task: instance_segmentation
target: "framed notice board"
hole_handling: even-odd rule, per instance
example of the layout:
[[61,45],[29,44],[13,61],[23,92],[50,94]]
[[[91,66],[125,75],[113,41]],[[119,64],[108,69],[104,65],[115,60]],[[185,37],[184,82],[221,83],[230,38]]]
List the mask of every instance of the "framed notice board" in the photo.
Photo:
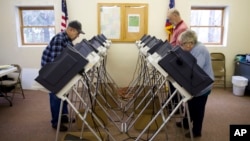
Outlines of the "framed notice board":
[[147,34],[148,24],[148,4],[132,3],[133,4],[127,3],[98,3],[98,33],[101,34],[101,33],[105,35],[106,37],[114,42],[133,42],[140,39],[144,34]]

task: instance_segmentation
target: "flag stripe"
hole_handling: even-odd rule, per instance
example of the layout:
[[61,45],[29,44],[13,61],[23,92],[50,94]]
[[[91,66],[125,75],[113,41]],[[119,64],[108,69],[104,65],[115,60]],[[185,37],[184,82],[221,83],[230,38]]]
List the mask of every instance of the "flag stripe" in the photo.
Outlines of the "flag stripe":
[[[169,36],[168,38],[170,41],[170,36],[172,33],[173,29],[173,25],[170,23],[169,19],[166,19],[165,28]],[[171,8],[175,7],[175,0],[168,0],[170,1],[169,4],[169,9],[171,9]]]
[[61,31],[65,30],[66,29],[68,17],[67,8],[66,0],[62,0],[62,9],[61,24]]

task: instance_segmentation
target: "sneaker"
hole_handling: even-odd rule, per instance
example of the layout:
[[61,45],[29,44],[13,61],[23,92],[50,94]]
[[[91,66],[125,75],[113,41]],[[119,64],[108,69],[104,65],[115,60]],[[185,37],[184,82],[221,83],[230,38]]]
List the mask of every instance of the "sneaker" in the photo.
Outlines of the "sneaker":
[[[197,134],[193,133],[193,138],[201,137],[201,134]],[[186,136],[184,137],[191,138],[190,132],[189,132],[184,135]]]
[[[68,130],[68,129],[65,125],[61,124],[60,125],[60,129],[58,130],[64,132]],[[56,125],[52,125],[52,128],[57,129],[57,123]]]
[[70,121],[67,115],[63,115],[61,118],[61,123],[69,123],[70,122],[75,123],[75,119],[74,118],[70,120],[72,121]]
[[[180,122],[176,122],[176,126],[180,128],[182,128],[182,123]],[[183,128],[185,129],[189,129],[189,126],[183,123]]]

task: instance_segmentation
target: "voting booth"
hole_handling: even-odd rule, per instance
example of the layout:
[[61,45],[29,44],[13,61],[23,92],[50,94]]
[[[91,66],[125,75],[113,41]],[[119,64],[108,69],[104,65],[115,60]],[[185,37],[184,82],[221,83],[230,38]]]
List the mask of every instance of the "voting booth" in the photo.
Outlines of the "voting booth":
[[63,50],[63,51],[54,61],[49,63],[44,66],[39,70],[39,74],[37,78],[35,78],[35,80],[51,92],[56,93],[64,87],[76,74],[83,70],[84,70],[84,66],[88,63],[88,60],[83,56],[75,49],[70,46]]

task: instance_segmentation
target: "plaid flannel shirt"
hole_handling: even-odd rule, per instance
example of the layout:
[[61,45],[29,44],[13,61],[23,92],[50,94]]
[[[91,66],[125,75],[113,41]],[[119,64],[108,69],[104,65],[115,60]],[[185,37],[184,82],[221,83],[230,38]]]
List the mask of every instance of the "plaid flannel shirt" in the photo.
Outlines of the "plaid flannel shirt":
[[47,64],[48,63],[53,62],[54,60],[63,50],[65,48],[68,46],[73,46],[73,44],[71,40],[67,35],[65,31],[61,32],[54,36],[51,40],[49,44],[45,49],[43,52],[42,57],[41,65],[43,66]]

